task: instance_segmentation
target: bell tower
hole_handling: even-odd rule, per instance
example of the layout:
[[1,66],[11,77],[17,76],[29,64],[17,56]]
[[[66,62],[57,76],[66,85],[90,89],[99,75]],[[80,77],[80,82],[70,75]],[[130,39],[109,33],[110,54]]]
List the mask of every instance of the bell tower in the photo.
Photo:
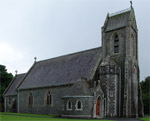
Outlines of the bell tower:
[[135,16],[133,7],[131,1],[131,5],[130,8],[121,11],[116,13],[110,14],[108,13],[103,27],[102,28],[102,54],[103,60],[108,56],[117,63],[120,68],[121,68],[120,80],[121,86],[121,95],[119,101],[120,106],[119,107],[120,117],[138,117],[138,115],[142,116],[143,114],[143,107],[141,97],[141,92],[139,82],[139,74],[138,53],[138,31]]

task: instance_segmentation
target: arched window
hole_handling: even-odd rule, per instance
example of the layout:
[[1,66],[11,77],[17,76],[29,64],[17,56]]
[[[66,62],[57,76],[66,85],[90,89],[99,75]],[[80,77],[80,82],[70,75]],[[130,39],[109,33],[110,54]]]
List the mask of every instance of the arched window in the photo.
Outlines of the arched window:
[[51,95],[49,91],[47,94],[46,104],[48,105],[51,105]]
[[31,92],[29,95],[29,106],[32,106],[33,104],[33,97]]
[[76,106],[76,110],[82,110],[83,108],[82,102],[81,101],[77,101]]
[[118,35],[115,35],[114,38],[114,53],[119,53],[119,39]]
[[10,106],[11,102],[11,98],[8,98],[8,103]]
[[79,101],[77,105],[77,108],[80,109],[81,109],[81,102]]
[[71,102],[69,101],[68,105],[68,109],[71,109]]
[[67,110],[72,110],[72,103],[73,102],[69,101],[67,103]]
[[136,56],[136,52],[137,50],[136,45],[136,41],[134,35],[132,33],[131,38],[131,43],[132,41],[131,47],[132,49],[131,50],[133,51],[131,52],[133,56]]

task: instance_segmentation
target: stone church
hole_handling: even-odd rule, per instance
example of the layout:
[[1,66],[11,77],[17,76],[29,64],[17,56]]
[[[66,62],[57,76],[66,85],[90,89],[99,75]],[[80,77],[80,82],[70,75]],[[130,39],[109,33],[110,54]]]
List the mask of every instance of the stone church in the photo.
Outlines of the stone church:
[[54,58],[41,61],[35,61],[32,67],[28,71],[27,73],[21,74],[16,74],[15,76],[4,93],[5,107],[5,111],[7,112],[30,113],[39,114],[58,115],[64,117],[89,118],[112,117],[143,117],[143,105],[141,97],[141,89],[139,83],[139,77],[140,69],[139,71],[138,52],[138,31],[133,7],[131,7],[122,11],[115,13],[111,14],[107,14],[107,16],[103,26],[101,29],[102,35],[102,47],[100,47],[84,51],[62,56]]

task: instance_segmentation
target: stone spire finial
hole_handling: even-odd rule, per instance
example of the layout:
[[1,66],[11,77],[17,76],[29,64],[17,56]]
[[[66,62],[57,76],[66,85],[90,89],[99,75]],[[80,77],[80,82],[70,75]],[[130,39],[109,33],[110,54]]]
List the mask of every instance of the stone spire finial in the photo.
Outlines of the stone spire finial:
[[132,0],[130,2],[131,8],[133,3],[132,2]]
[[37,58],[38,57],[34,57],[35,63],[37,59]]
[[17,76],[17,71],[18,73],[17,69],[15,72]]

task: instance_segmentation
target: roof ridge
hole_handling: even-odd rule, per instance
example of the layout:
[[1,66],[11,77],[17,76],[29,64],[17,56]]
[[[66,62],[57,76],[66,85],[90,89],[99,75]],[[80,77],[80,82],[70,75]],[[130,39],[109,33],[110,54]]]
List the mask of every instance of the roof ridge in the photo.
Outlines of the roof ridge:
[[16,78],[18,76],[15,75],[7,87],[3,93],[3,95],[4,97],[6,93]]
[[17,76],[20,75],[18,76],[23,75],[27,73],[25,73],[19,73],[21,74],[17,74]]
[[18,90],[18,89],[23,82],[26,77],[30,72],[33,68],[37,62],[33,63],[33,64],[27,72],[26,74],[25,72],[25,74],[19,85],[16,87],[16,90]]
[[57,59],[68,56],[78,54],[85,52],[86,52],[98,49],[99,48],[101,48],[101,45],[100,47],[92,48],[93,49],[83,50],[81,51],[68,54],[55,57],[43,60],[37,61],[36,63],[44,62],[45,61]]
[[109,14],[109,17],[111,17],[125,13],[131,11],[131,7],[124,9],[120,11],[118,11],[114,13]]
[[[10,91],[8,91],[12,88],[12,84],[13,86],[15,82],[15,84],[15,85],[21,83],[21,81],[21,79],[25,76],[26,73],[23,73],[15,75],[11,82],[10,82],[8,86],[3,94],[3,96],[10,95],[15,95],[17,95],[13,93],[15,92],[11,92],[11,94],[10,93]],[[16,81],[18,82],[15,81],[18,80],[19,77],[20,79],[19,78],[20,81]],[[14,89],[17,91],[17,88]],[[11,89],[11,91],[12,91],[12,90]]]

